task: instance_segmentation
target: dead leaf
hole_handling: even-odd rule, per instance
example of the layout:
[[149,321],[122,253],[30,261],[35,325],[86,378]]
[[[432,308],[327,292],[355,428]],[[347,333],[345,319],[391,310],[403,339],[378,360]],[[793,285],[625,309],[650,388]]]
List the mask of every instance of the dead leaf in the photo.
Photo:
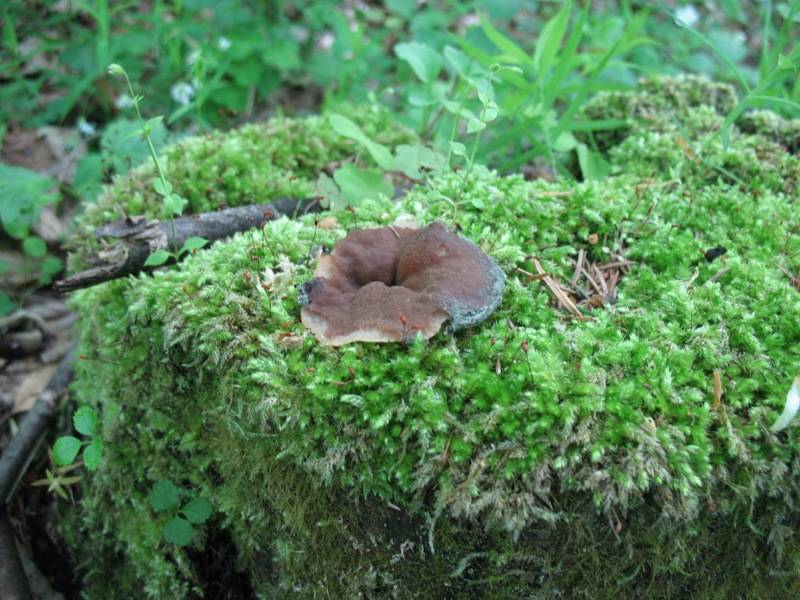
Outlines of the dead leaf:
[[723,389],[722,384],[721,375],[719,370],[713,370],[713,402],[711,406],[712,410],[717,410],[720,406],[723,393]]
[[304,339],[304,336],[300,336],[289,332],[286,332],[277,334],[276,341],[282,346],[286,348],[292,349],[302,347]]
[[45,388],[55,372],[57,365],[49,365],[31,372],[23,379],[16,393],[12,414],[16,414],[29,411],[33,406],[36,400]]
[[86,144],[75,128],[46,126],[35,129],[10,128],[4,137],[0,159],[7,164],[24,167],[55,178],[60,182],[72,182],[78,160],[86,153]]

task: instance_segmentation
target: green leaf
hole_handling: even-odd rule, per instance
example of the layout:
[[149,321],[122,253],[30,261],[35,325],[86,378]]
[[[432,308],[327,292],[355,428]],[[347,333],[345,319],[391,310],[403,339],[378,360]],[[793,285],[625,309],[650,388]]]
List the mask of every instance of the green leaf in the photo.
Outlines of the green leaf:
[[512,40],[494,27],[486,18],[482,17],[481,22],[483,31],[486,36],[497,48],[501,50],[504,54],[495,58],[497,62],[508,62],[532,66],[532,60],[528,57],[527,53]]
[[84,463],[88,470],[93,471],[97,469],[101,462],[103,453],[103,443],[101,438],[97,437],[92,440],[90,444],[85,447],[83,453],[83,457]]
[[184,506],[181,511],[190,522],[194,524],[202,524],[208,519],[212,512],[213,508],[211,504],[206,498],[199,497],[194,499]]
[[444,157],[432,149],[420,144],[410,145],[398,145],[396,149],[395,164],[396,168],[412,179],[422,179],[421,168],[426,168],[432,171],[439,171],[443,168],[445,161]]
[[535,66],[540,77],[550,69],[561,45],[564,34],[565,35],[567,26],[572,9],[572,2],[570,0],[564,3],[560,11],[546,23],[543,28],[535,49],[533,58]]
[[83,156],[78,162],[72,184],[74,192],[82,199],[93,203],[99,194],[104,176],[102,156],[98,153],[90,152]]
[[190,544],[194,534],[194,530],[191,524],[186,520],[180,517],[174,517],[167,522],[162,529],[162,533],[165,541],[181,546],[185,546]]
[[22,246],[25,254],[35,258],[41,258],[45,256],[47,252],[47,247],[45,242],[40,238],[36,236],[30,236],[23,241]]
[[230,70],[234,80],[238,85],[246,88],[257,84],[264,69],[264,64],[257,56],[251,56],[241,61],[238,61],[230,66]]
[[277,27],[269,34],[270,38],[269,44],[264,45],[263,42],[258,45],[265,48],[261,55],[261,60],[265,63],[284,73],[294,69],[301,68],[303,65],[300,53],[301,48],[297,41],[292,38],[287,28],[283,27]]
[[153,179],[153,187],[156,192],[160,195],[164,197],[168,196],[172,193],[173,189],[172,185],[167,181],[163,181],[159,178]]
[[[149,158],[149,150],[147,144],[136,132],[140,129],[140,122],[121,119],[109,124],[103,132],[101,139],[101,154],[104,166],[119,174],[125,174],[133,167]],[[157,152],[166,144],[168,135],[167,129],[160,123],[151,131],[150,138]]]
[[13,312],[16,308],[16,303],[4,292],[0,291],[0,317],[4,316]]
[[418,108],[423,108],[435,105],[442,102],[440,98],[436,96],[424,89],[413,89],[408,96],[408,103],[412,106]]
[[97,414],[90,406],[81,406],[75,413],[73,417],[73,424],[77,432],[90,437],[95,435],[97,424]]
[[577,144],[577,140],[571,132],[565,132],[560,134],[553,143],[553,150],[560,152],[568,152],[575,148]]
[[187,239],[182,246],[179,252],[180,255],[189,252],[203,248],[209,241],[203,237],[195,236]]
[[583,176],[585,180],[600,179],[606,176],[610,173],[610,166],[599,153],[590,150],[586,145],[581,143],[577,145],[577,152],[579,164]]
[[471,134],[479,132],[486,128],[486,124],[478,119],[469,119],[467,126],[467,134]]
[[405,18],[410,18],[416,10],[416,0],[386,0],[384,3],[389,10]]
[[376,170],[363,170],[349,164],[334,171],[333,178],[340,187],[343,197],[348,203],[355,204],[367,198],[376,198],[381,195],[392,198],[394,190],[392,185],[383,178],[382,173]]
[[465,145],[459,142],[452,141],[448,143],[453,154],[464,157],[468,154],[467,153]]
[[0,164],[0,221],[8,234],[17,239],[23,239],[32,225],[36,220],[42,207],[58,200],[57,183],[52,178],[44,176],[24,168]]
[[44,260],[41,265],[42,274],[48,278],[51,278],[58,273],[63,269],[63,262],[59,258],[52,256],[47,256]]
[[433,49],[425,44],[417,42],[411,42],[409,43],[402,43],[395,45],[394,50],[397,57],[407,62],[420,80],[425,83],[430,83],[436,79],[442,67],[442,57]]
[[475,63],[465,53],[449,45],[444,47],[443,53],[446,60],[461,77],[468,79],[470,74],[470,67]]
[[328,117],[332,127],[336,133],[353,140],[364,146],[378,165],[385,170],[394,170],[395,168],[391,153],[388,148],[370,139],[361,129],[358,125],[348,118],[338,114],[332,114]]
[[336,183],[326,173],[321,173],[315,183],[315,188],[318,195],[321,199],[321,203],[324,208],[341,209],[347,206]]
[[143,136],[148,136],[159,127],[163,127],[163,116],[156,116],[146,121],[142,127],[141,132]]
[[62,436],[57,439],[53,447],[53,458],[55,463],[60,466],[65,466],[73,463],[81,447],[81,441],[77,438],[73,436]]
[[209,97],[212,101],[234,112],[241,112],[246,108],[248,99],[248,88],[233,84],[229,85],[225,85],[214,90]]
[[152,508],[157,512],[161,512],[173,509],[177,507],[179,502],[179,490],[170,479],[162,479],[157,482],[153,488],[149,496],[149,502]]
[[484,78],[475,82],[475,89],[480,101],[484,107],[495,105],[494,101],[495,95],[491,81]]
[[174,193],[172,193],[165,197],[164,196],[163,205],[164,211],[168,217],[175,216],[180,216],[183,212],[184,207],[188,204],[188,201],[184,198]]
[[157,250],[149,255],[144,264],[144,266],[151,267],[155,267],[160,266],[164,264],[172,257],[171,253],[165,250]]

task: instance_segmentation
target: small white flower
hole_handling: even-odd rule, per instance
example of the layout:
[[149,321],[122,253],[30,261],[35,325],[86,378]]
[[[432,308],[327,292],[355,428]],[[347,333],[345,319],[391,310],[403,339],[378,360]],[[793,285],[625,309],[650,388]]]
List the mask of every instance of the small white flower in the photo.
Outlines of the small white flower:
[[133,107],[133,101],[131,97],[127,93],[123,93],[115,99],[114,103],[117,109],[125,109]]
[[178,82],[172,86],[170,91],[172,99],[178,104],[184,106],[188,105],[195,94],[195,89],[190,83],[184,82]]
[[682,26],[693,27],[699,22],[700,16],[698,11],[694,5],[689,4],[681,7],[676,10],[675,16],[676,24]]
[[96,134],[96,125],[92,123],[87,121],[85,118],[81,117],[77,124],[77,128],[80,133],[85,137],[90,137]]
[[186,63],[188,66],[192,66],[199,60],[201,55],[201,50],[198,48],[194,48],[189,54],[186,59]]
[[466,29],[474,27],[480,24],[480,16],[476,13],[470,13],[461,18],[461,25]]
[[222,52],[227,51],[232,45],[231,40],[224,36],[220,36],[217,41],[217,46]]
[[330,50],[333,45],[335,41],[335,36],[330,32],[325,32],[317,41],[316,46],[318,49],[325,50]]
[[307,41],[310,37],[310,33],[308,29],[301,26],[295,25],[290,28],[291,36],[299,43],[303,43]]

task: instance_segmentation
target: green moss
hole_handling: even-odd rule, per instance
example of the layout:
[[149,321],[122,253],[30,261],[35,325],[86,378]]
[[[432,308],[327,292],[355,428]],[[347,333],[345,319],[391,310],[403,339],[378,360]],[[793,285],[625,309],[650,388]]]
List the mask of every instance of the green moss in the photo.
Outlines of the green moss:
[[[684,148],[664,141],[665,131],[630,135],[609,157],[627,172],[600,182],[545,184],[516,177],[448,175],[410,191],[401,202],[373,201],[339,214],[334,229],[316,228],[312,217],[279,220],[199,252],[174,268],[82,291],[74,300],[82,315],[78,397],[102,408],[107,455],[101,468],[88,478],[79,510],[65,526],[73,547],[83,556],[89,597],[145,591],[152,597],[182,597],[204,586],[199,557],[219,529],[231,533],[239,565],[261,597],[617,597],[621,594],[668,597],[795,597],[800,565],[800,429],[769,432],[800,362],[800,296],[780,268],[800,268],[795,201],[783,188],[795,165],[759,135],[736,135],[728,149],[712,140],[706,157],[726,169],[749,169],[760,178],[745,185],[710,175],[687,162]],[[352,228],[388,224],[403,213],[456,226],[497,260],[509,282],[500,309],[478,328],[410,344],[355,344],[324,348],[300,324],[296,287],[312,276],[314,247],[332,245]],[[566,283],[579,250],[598,263],[614,262],[620,252],[634,262],[619,283],[617,302],[587,312],[588,320],[577,320],[554,304],[544,283],[524,277],[535,254],[552,276]],[[211,499],[216,515],[188,551],[158,539],[164,517],[149,510],[145,497],[163,476]],[[725,392],[719,409],[713,409],[713,371],[721,372]],[[696,127],[715,118],[703,107],[688,111]],[[709,264],[701,251],[725,245],[726,256]]]
[[800,119],[784,119],[772,112],[763,110],[746,111],[737,121],[737,125],[742,130],[748,133],[761,135],[785,147],[788,152],[796,154],[800,151]]
[[[643,130],[654,132],[674,129],[682,126],[687,119],[687,112],[706,106],[714,114],[724,116],[735,106],[737,100],[734,88],[728,84],[718,83],[695,75],[682,75],[677,77],[659,76],[642,80],[636,90],[627,92],[606,92],[598,94],[587,105],[584,110],[585,117],[592,120],[622,121],[626,125],[595,133],[591,138],[594,144],[604,151],[619,143],[629,135],[636,135]],[[693,133],[700,132],[692,128]]]
[[[355,143],[335,134],[326,117],[316,116],[300,120],[280,117],[265,123],[248,125],[238,129],[234,135],[220,131],[189,138],[164,150],[164,167],[175,192],[189,201],[185,213],[200,213],[227,207],[266,202],[279,198],[307,198],[315,195],[314,182],[323,170],[360,152]],[[116,178],[77,220],[76,235],[73,241],[81,254],[87,242],[80,235],[86,235],[96,226],[130,215],[143,215],[158,219],[162,201],[151,185],[156,175],[152,162],[147,161],[125,176]],[[391,122],[387,111],[373,109],[352,115],[368,136],[391,147],[414,140],[415,136],[409,131]],[[373,162],[366,154],[361,158],[367,165]]]

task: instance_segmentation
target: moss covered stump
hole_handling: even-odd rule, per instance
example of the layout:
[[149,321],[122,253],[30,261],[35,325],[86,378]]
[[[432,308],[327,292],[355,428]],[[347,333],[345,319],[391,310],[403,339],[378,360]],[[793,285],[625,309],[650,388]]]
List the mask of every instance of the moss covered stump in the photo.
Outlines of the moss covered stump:
[[[76,389],[79,401],[99,407],[103,417],[104,461],[83,483],[78,506],[65,510],[63,532],[80,561],[89,598],[148,597],[377,598],[726,597],[791,598],[800,594],[800,428],[770,431],[800,365],[800,294],[784,271],[800,271],[797,194],[786,186],[798,175],[798,158],[753,126],[732,132],[727,148],[714,136],[733,92],[697,82],[690,102],[651,102],[657,127],[638,122],[608,138],[608,155],[616,174],[600,182],[550,184],[483,173],[445,175],[413,189],[399,203],[379,198],[330,216],[321,228],[312,216],[279,220],[194,254],[176,267],[83,291],[76,296],[82,332]],[[455,227],[497,261],[508,279],[503,303],[487,321],[473,328],[406,345],[355,343],[336,348],[322,346],[301,324],[297,287],[312,277],[319,247],[330,248],[354,227],[387,226],[402,214]],[[283,181],[285,166],[302,192],[331,155],[343,160],[354,148],[332,135],[323,119],[278,122],[227,134],[217,145],[191,139],[168,153],[171,177],[195,209],[270,199],[272,187],[246,187],[257,181]],[[172,514],[152,508],[153,489],[164,478],[181,487],[181,503],[204,496],[214,509],[187,547],[168,543],[162,530]],[[107,219],[116,203],[145,213],[155,206],[146,167],[111,185],[85,224]],[[566,309],[538,277],[533,256],[554,281],[572,288],[580,315]],[[614,269],[615,291],[592,289],[588,277],[573,279],[579,259],[590,272]],[[686,92],[687,81],[664,81],[606,103],[613,109],[673,85]],[[404,132],[381,126],[378,113],[363,121],[389,143],[403,141]],[[224,179],[230,160],[242,167],[237,180]],[[265,131],[292,130],[283,142]]]

